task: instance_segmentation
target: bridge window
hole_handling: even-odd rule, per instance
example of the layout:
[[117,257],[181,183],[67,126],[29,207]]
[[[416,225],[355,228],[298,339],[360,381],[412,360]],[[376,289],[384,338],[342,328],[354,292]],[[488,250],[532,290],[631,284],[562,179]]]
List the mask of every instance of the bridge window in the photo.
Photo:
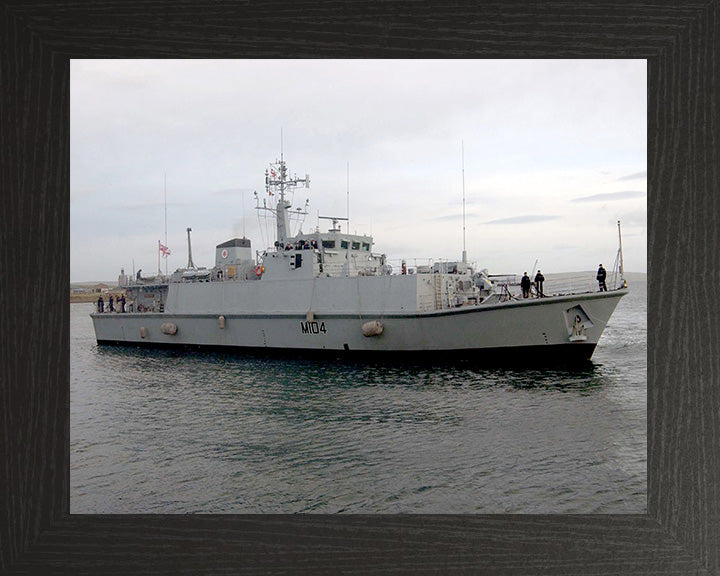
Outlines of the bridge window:
[[360,248],[360,243],[358,242],[352,242],[352,249],[355,250],[359,250]]
[[341,240],[341,248],[346,249],[348,248],[349,244],[347,240]]
[[322,240],[322,244],[323,248],[327,248],[331,249],[335,248],[335,240]]
[[370,244],[368,243],[363,243],[362,245],[362,249],[365,251],[369,251],[370,249]]

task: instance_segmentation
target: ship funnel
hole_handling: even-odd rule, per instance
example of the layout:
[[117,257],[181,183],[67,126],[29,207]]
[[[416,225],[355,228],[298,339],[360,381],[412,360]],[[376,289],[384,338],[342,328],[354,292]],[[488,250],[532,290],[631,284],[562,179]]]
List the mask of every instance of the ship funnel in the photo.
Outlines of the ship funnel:
[[191,228],[189,227],[187,228],[188,242],[188,261],[187,268],[190,269],[195,269],[194,263],[193,263],[192,259],[191,244],[191,240],[190,236]]

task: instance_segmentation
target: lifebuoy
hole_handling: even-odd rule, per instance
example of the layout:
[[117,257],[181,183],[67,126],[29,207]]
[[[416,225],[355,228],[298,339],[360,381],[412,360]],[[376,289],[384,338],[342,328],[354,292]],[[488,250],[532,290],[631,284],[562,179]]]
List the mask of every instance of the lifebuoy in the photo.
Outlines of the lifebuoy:
[[261,277],[264,271],[264,267],[260,265],[259,265],[255,267],[255,273],[257,277]]

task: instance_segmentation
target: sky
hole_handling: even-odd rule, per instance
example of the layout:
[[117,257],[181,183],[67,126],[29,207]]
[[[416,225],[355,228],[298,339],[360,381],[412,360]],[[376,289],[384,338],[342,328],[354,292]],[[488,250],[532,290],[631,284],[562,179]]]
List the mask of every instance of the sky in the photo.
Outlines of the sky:
[[621,221],[624,268],[632,272],[647,272],[647,87],[646,60],[71,60],[71,282],[114,281],[122,270],[152,275],[158,270],[158,241],[166,242],[172,254],[160,262],[163,273],[188,265],[186,228],[191,227],[193,264],[213,267],[216,245],[235,237],[249,237],[254,252],[274,243],[274,229],[255,207],[254,191],[265,201],[264,172],[282,154],[292,175],[310,178],[310,188],[298,188],[290,198],[295,209],[309,203],[301,231],[327,230],[332,223],[317,216],[349,217],[350,232],[374,236],[373,252],[386,254],[391,263],[425,264],[431,259],[461,260],[464,242],[470,262],[495,274],[519,274],[539,268],[546,274],[613,268],[618,248],[617,220]]

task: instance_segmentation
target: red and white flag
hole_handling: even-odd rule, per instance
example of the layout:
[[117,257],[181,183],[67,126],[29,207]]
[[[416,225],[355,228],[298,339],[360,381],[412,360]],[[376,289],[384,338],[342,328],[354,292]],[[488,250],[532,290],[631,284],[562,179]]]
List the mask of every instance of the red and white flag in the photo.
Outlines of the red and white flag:
[[169,256],[171,253],[170,249],[159,241],[158,242],[158,246],[159,250],[162,254],[165,257]]

